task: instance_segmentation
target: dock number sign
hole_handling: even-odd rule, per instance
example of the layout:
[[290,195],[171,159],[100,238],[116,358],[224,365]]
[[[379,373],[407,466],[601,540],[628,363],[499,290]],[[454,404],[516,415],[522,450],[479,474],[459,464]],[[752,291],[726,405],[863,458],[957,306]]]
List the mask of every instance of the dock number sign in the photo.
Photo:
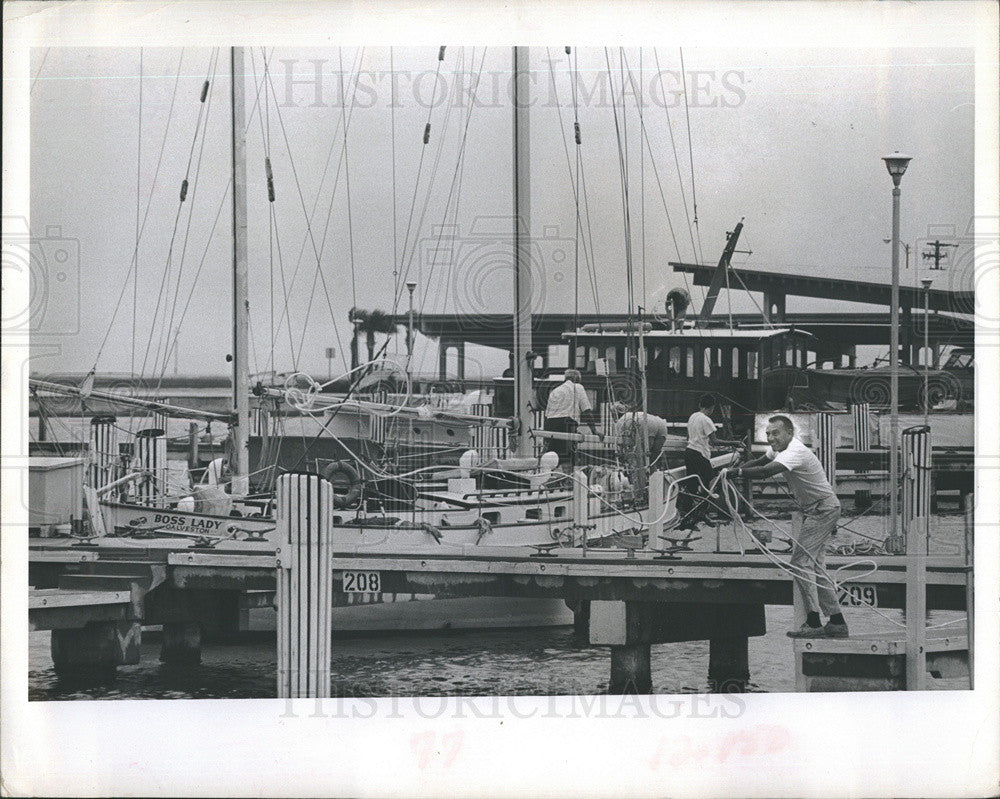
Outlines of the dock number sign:
[[863,606],[878,607],[878,598],[876,585],[871,584],[848,584],[841,587],[838,596],[838,601],[843,605],[858,607]]
[[376,571],[344,571],[342,585],[344,593],[377,593],[381,592],[381,585],[380,572]]

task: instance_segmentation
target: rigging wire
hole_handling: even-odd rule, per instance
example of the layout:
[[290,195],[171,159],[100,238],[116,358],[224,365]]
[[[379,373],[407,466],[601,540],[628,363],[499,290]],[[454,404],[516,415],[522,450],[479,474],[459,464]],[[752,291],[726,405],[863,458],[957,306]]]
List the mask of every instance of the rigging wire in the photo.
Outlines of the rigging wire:
[[[205,125],[202,131],[202,137],[191,190],[191,199],[188,210],[188,218],[183,241],[170,317],[163,339],[164,345],[163,362],[156,389],[160,389],[167,368],[171,351],[175,352],[178,345],[180,330],[176,331],[171,342],[170,336],[175,316],[181,288],[181,279],[183,274],[187,248],[194,214],[194,207],[198,188],[205,145],[207,138],[208,122],[212,105],[214,84],[217,70],[219,51],[216,47],[215,54],[215,62],[211,68],[205,115]],[[157,363],[154,359],[154,372]]]
[[[181,184],[181,190],[167,254],[166,262],[161,280],[149,334],[140,371],[145,374],[162,302],[165,317],[168,299],[167,294],[173,260],[173,254],[188,188],[191,168],[205,110],[203,99],[199,103],[199,108],[185,170],[184,177]],[[202,92],[207,88],[203,85]]]
[[[136,187],[136,216],[135,239],[135,251],[138,255],[140,244],[141,205],[141,165],[142,143],[143,95],[143,61],[144,49],[140,46],[138,96],[137,145]],[[135,354],[136,332],[138,300],[138,283],[139,275],[137,258],[137,264],[133,282],[133,299],[131,339],[130,373],[134,375],[135,367]]]
[[[394,47],[389,47],[390,65],[390,123],[392,207],[393,245],[393,275],[394,287],[393,294],[394,298],[400,292],[399,279],[398,226],[397,215],[398,211],[397,194],[396,151],[396,120],[395,116],[396,102],[395,94],[396,84],[394,78]],[[398,337],[395,337],[395,354],[399,355],[399,346]]]
[[683,55],[683,48],[679,48],[682,83],[684,92],[685,110],[687,125],[687,134],[689,149],[689,156],[691,175],[693,218],[694,228],[697,236],[698,246],[698,257],[702,263],[704,259],[698,221],[698,216],[696,196],[696,188],[693,155],[693,150],[688,97],[686,86],[686,76]]
[[[428,111],[423,134],[423,145],[421,149],[410,207],[402,247],[404,260],[405,259],[410,236],[423,167],[431,130],[431,115],[436,99],[444,48],[440,48],[439,52],[432,93],[431,102],[428,107]],[[396,315],[401,292],[401,284],[397,289],[394,299],[392,314]],[[405,282],[408,272],[409,265],[408,262],[400,283]]]
[[346,120],[346,95],[344,91],[342,47],[338,49],[339,74],[338,72],[341,100],[341,114],[343,135],[345,188],[347,208],[348,238],[349,242],[348,246],[351,276],[352,307],[357,307],[357,288],[356,281],[352,208],[350,184],[349,157],[350,153],[348,136],[349,132]]
[[[303,238],[292,274],[286,288],[284,288],[285,277],[280,245],[278,243],[279,261],[281,267],[283,286],[285,293],[285,305],[278,323],[279,327],[288,318],[290,346],[290,357],[293,363],[293,368],[297,369],[297,358],[291,328],[290,296],[295,284],[310,233],[308,229]],[[336,122],[314,202],[311,210],[306,218],[310,219],[316,213],[326,180],[335,145],[338,140],[341,121],[338,116]],[[342,147],[337,163],[337,169],[331,194],[331,202],[328,208],[319,250],[323,252],[332,217],[333,207],[333,199],[336,195],[344,155]],[[316,291],[316,285],[320,276],[314,273],[312,286],[309,293],[309,300],[303,326],[307,323],[311,312],[312,298]],[[364,49],[360,48],[352,71],[360,73],[360,62]],[[347,123],[350,124],[355,106],[352,102],[351,112],[347,118]],[[341,347],[341,359],[347,369],[346,357]],[[339,345],[339,331],[335,329]],[[272,348],[276,345],[273,339],[271,343]],[[267,80],[270,86],[270,76]]]
[[[167,120],[151,185],[140,232],[140,238],[147,224],[152,203],[152,197],[155,190],[161,166],[171,122],[181,74],[181,68],[184,55],[184,49],[182,49],[179,57],[173,90],[167,116]],[[138,247],[133,252],[129,268],[104,335],[95,357],[91,371],[96,371],[99,362],[112,330],[130,279],[138,273]]]
[[[694,260],[698,260],[698,251],[695,243],[690,214],[687,201],[677,147],[670,118],[668,105],[666,101],[666,94],[663,84],[663,71],[660,66],[657,50],[654,46],[653,51],[663,104],[678,181],[678,186],[680,191],[692,247],[692,256]],[[675,249],[680,257],[680,250],[670,222],[668,212],[668,223],[671,229],[671,234],[674,239]],[[682,272],[685,288],[690,295],[690,288],[687,278],[686,273]],[[646,139],[648,148],[652,148],[647,134]],[[705,296],[705,288],[702,286],[702,295],[703,301]],[[663,198],[662,184],[660,185],[660,193]],[[655,161],[650,150],[651,160]],[[666,209],[666,201],[664,196],[663,201]],[[660,181],[657,173],[658,186]]]
[[[592,236],[589,219],[589,208],[586,204],[585,177],[582,155],[582,131],[579,120],[577,93],[577,55],[574,49],[567,59],[567,68],[571,85],[571,92],[574,111],[574,128],[575,156],[571,158],[567,141],[566,127],[562,117],[562,106],[555,77],[553,58],[548,58],[552,87],[560,129],[563,133],[563,142],[570,182],[573,189],[575,214],[574,280],[574,331],[579,327],[579,262],[581,248],[587,268],[598,321],[600,317],[600,299],[596,281],[596,272],[592,260],[593,255]],[[587,232],[591,237],[591,247],[587,247],[587,240],[583,235],[583,219],[581,213],[581,193],[583,194],[585,211],[587,215]]]
[[[279,106],[275,102],[275,109],[293,177],[299,202],[304,215],[308,239],[313,251],[317,267],[316,272],[322,284],[324,295],[330,315],[331,322],[335,322],[332,302],[326,279],[322,269],[321,257],[322,249],[317,247],[298,172],[282,114]],[[343,346],[337,324],[332,324],[339,348],[343,355]],[[305,338],[305,323],[300,341],[299,356],[304,345]],[[269,84],[273,81],[269,72],[265,71],[265,77]],[[272,96],[274,95],[274,88],[271,84]],[[307,311],[306,320],[309,320]]]

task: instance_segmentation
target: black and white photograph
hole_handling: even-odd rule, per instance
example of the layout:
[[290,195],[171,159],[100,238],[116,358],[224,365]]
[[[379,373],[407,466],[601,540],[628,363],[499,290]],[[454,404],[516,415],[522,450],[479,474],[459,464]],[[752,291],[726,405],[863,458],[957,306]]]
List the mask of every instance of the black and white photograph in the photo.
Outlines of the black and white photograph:
[[998,674],[998,348],[1000,341],[996,5],[981,2],[680,4],[513,7],[222,2],[4,3],[2,692],[5,795],[654,796],[990,796],[1000,789]]

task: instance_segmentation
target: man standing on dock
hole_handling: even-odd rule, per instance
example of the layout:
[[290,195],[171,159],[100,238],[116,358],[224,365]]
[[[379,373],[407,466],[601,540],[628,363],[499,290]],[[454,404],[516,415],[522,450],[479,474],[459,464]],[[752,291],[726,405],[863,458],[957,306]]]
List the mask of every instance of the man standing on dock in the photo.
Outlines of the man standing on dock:
[[699,399],[699,409],[688,418],[687,427],[688,442],[684,451],[684,460],[687,476],[697,475],[698,480],[689,479],[685,481],[678,499],[678,509],[682,516],[680,527],[693,528],[698,522],[707,520],[708,506],[712,498],[703,498],[703,493],[715,477],[715,471],[711,464],[711,447],[719,442],[715,441],[716,426],[711,417],[715,407],[715,400],[712,394],[703,394]]
[[[567,369],[564,375],[564,382],[551,391],[546,405],[544,427],[546,431],[562,433],[575,433],[582,418],[589,427],[593,434],[597,435],[591,406],[585,390],[580,383],[581,373],[575,369]],[[572,471],[576,447],[573,441],[561,439],[550,439],[547,448],[559,455],[561,466],[568,471]]]
[[[801,528],[793,545],[793,552],[790,563],[794,570],[793,579],[807,610],[807,620],[799,629],[787,632],[790,637],[805,638],[829,637],[834,638],[848,638],[848,629],[839,605],[836,586],[825,570],[825,551],[828,540],[836,531],[841,509],[840,503],[825,474],[818,458],[795,436],[792,421],[786,416],[779,415],[769,418],[766,433],[769,448],[762,456],[731,472],[734,477],[756,479],[783,474],[803,516]],[[820,610],[829,617],[829,622],[823,627],[820,618]]]

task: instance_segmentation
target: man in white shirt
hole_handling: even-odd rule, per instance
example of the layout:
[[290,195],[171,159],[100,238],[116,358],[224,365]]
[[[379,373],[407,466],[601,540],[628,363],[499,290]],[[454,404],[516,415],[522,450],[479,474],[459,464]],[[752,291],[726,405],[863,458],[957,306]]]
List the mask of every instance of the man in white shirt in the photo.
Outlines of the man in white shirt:
[[[837,598],[837,587],[825,570],[825,551],[828,540],[836,531],[841,509],[840,503],[823,470],[818,458],[795,436],[792,422],[787,416],[770,417],[766,432],[769,448],[762,456],[735,470],[732,476],[756,479],[783,474],[794,498],[803,514],[802,526],[793,545],[793,554],[790,563],[795,571],[794,583],[807,609],[807,620],[801,627],[788,633],[789,637],[848,637],[848,629]],[[820,611],[829,617],[829,622],[823,627],[820,618]]]
[[[552,432],[575,433],[581,419],[588,425],[592,433],[597,434],[591,406],[585,390],[580,383],[581,375],[577,369],[568,369],[564,375],[564,382],[550,392],[545,411],[544,429]],[[560,456],[560,463],[572,469],[575,452],[575,442],[557,439],[549,439],[546,447]]]
[[711,417],[715,407],[715,400],[712,394],[704,394],[699,399],[699,409],[689,417],[687,424],[688,442],[684,452],[684,458],[687,476],[697,475],[697,479],[692,478],[684,481],[678,500],[678,510],[682,516],[680,526],[690,528],[707,519],[709,499],[702,499],[695,504],[695,499],[704,495],[707,488],[715,477],[715,471],[710,462],[712,446],[717,443],[715,440],[716,426]]

